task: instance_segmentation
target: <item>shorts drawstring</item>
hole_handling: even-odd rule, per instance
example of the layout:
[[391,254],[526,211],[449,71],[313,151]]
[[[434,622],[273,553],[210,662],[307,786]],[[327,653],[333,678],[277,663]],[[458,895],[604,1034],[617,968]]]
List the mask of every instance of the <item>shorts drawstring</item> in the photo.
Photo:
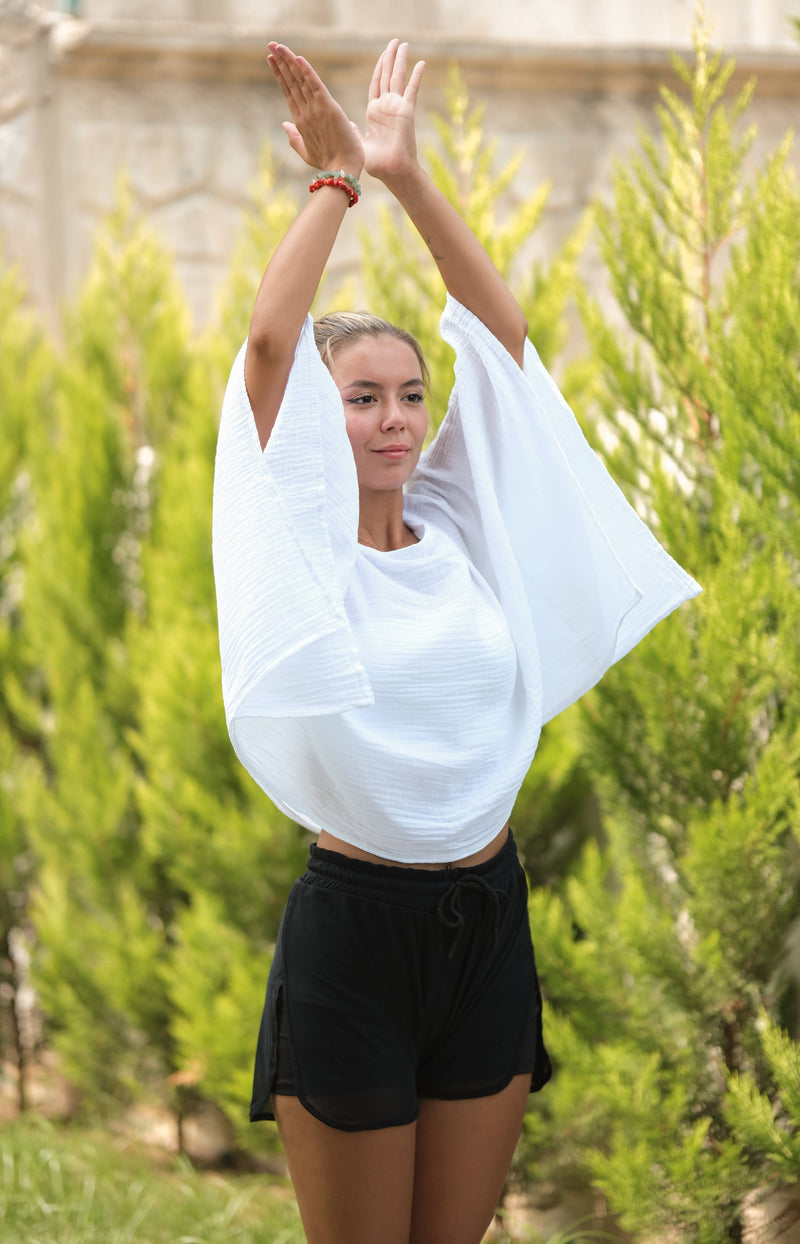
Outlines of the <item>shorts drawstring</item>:
[[506,897],[506,891],[493,887],[482,875],[473,873],[462,876],[452,882],[442,895],[436,909],[437,915],[442,925],[447,929],[455,930],[455,935],[448,953],[448,958],[452,958],[463,933],[465,925],[465,918],[462,905],[462,897],[464,889],[470,889],[482,892],[490,898],[494,908],[492,945],[496,946],[499,939],[501,912],[501,900]]

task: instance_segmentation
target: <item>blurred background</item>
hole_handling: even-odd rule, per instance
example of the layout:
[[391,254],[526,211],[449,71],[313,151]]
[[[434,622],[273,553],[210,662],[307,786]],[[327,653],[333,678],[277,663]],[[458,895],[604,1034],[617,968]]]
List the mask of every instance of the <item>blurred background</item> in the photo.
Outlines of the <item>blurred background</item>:
[[[428,61],[422,97],[422,132],[430,129],[429,110],[442,107],[447,65],[457,60],[468,89],[487,106],[487,123],[501,158],[523,149],[526,157],[509,198],[518,200],[548,179],[554,184],[531,253],[551,254],[597,194],[609,192],[614,161],[633,145],[638,125],[651,126],[659,82],[673,80],[669,52],[691,48],[692,0],[567,0],[552,6],[533,0],[409,0],[400,14],[390,0],[195,0],[163,0],[152,4],[121,0],[73,0],[41,5],[5,0],[0,7],[0,221],[8,260],[20,262],[33,298],[54,325],[61,300],[73,293],[87,269],[96,223],[113,204],[118,169],[128,170],[133,197],[170,248],[197,325],[209,323],[265,142],[285,160],[280,177],[300,188],[306,171],[289,151],[282,131],[283,99],[265,64],[266,42],[273,37],[303,51],[354,119],[362,118],[371,68],[389,37],[409,39],[412,54]],[[759,88],[752,114],[760,129],[753,158],[774,147],[797,117],[800,81],[792,16],[800,13],[793,0],[715,0],[709,8],[716,43],[735,55],[739,81],[757,73]],[[336,259],[340,267],[355,264],[353,231],[346,233]],[[361,206],[361,219],[372,217],[378,195],[372,186]]]
[[[284,140],[284,102],[265,65],[270,38],[303,52],[357,121],[377,54],[395,34],[428,62],[420,104],[420,148],[430,175],[471,224],[520,300],[535,344],[621,488],[705,592],[662,624],[578,704],[547,725],[512,820],[531,885],[530,912],[556,1077],[531,1104],[491,1239],[557,1243],[594,1239],[735,1244],[800,1237],[800,153],[791,132],[800,114],[800,0],[683,1],[407,0],[399,17],[387,0],[160,0],[70,0],[57,6],[0,0],[0,1225],[11,1244],[294,1244],[303,1238],[275,1127],[247,1124],[253,1048],[282,904],[305,859],[309,835],[275,811],[234,760],[222,712],[210,541],[214,451],[222,393],[267,259],[306,196],[309,173]],[[345,223],[318,300],[321,309],[365,305],[418,335],[431,365],[433,424],[446,410],[453,360],[437,329],[445,292],[427,253],[378,184],[365,177],[365,195]]]

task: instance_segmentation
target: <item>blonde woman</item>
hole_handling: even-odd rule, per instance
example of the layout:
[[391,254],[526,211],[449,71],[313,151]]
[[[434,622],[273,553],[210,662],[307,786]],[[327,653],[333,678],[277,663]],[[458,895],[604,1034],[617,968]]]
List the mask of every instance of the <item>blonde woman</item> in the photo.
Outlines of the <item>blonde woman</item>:
[[[478,1244],[491,1220],[520,1131],[529,1095],[550,1078],[527,909],[527,887],[507,821],[545,721],[574,701],[666,614],[700,589],[659,547],[592,453],[526,337],[527,321],[487,254],[452,205],[434,188],[417,161],[414,116],[424,62],[407,71],[407,46],[393,39],[376,63],[362,133],[346,116],[309,64],[282,44],[271,44],[269,62],[292,115],[285,127],[292,150],[313,170],[310,197],[267,265],[225,399],[216,470],[214,546],[226,715],[236,754],[278,807],[319,836],[287,903],[271,968],[256,1061],[252,1119],[276,1118],[310,1244]],[[441,330],[457,351],[456,387],[438,437],[425,453],[427,372],[419,346],[404,330],[368,315],[334,315],[312,324],[309,310],[344,217],[360,196],[363,170],[388,188],[424,238],[449,291]]]

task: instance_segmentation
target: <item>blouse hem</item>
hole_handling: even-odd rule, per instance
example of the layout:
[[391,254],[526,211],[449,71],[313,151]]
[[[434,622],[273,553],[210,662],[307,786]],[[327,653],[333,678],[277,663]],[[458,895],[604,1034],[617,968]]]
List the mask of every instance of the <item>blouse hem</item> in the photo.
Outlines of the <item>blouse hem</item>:
[[[392,843],[388,848],[385,840],[379,842],[361,837],[346,830],[329,826],[323,828],[346,844],[368,852],[387,862],[402,865],[425,864],[448,864],[476,853],[486,847],[509,821],[513,807],[513,802],[505,813],[493,814],[490,823],[477,834],[466,839],[455,830],[448,847],[437,847],[430,851],[423,851],[420,843],[415,844],[416,849],[411,852],[401,850]],[[403,834],[405,842],[410,841],[407,829]],[[315,829],[310,832],[323,832]]]

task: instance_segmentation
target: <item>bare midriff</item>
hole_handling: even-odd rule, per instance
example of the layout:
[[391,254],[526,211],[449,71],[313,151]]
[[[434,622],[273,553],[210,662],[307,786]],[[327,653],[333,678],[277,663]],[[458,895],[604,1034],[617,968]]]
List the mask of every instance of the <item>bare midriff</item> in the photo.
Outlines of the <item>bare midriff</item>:
[[476,852],[456,860],[438,863],[421,862],[417,863],[409,863],[379,856],[363,850],[344,841],[324,830],[320,832],[317,845],[321,848],[337,852],[351,858],[370,862],[381,865],[432,870],[438,870],[446,868],[469,867],[480,864],[497,854],[508,840],[509,828],[508,822],[487,845]]

